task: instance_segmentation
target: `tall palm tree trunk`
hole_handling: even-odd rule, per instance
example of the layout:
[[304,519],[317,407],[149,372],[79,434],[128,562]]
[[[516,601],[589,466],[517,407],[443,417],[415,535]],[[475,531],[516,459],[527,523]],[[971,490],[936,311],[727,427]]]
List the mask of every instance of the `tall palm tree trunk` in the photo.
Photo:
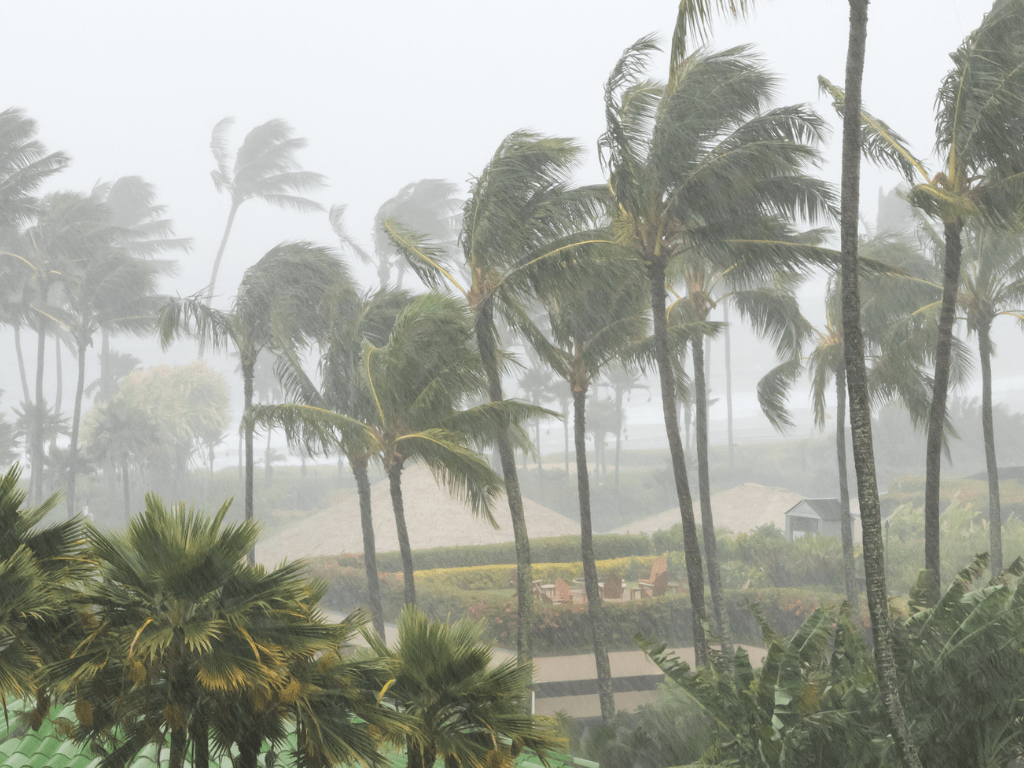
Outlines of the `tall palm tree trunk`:
[[590,491],[585,442],[585,411],[586,389],[577,386],[573,391],[574,415],[574,430],[581,529],[581,554],[588,612],[591,623],[602,719],[607,723],[614,717],[615,708],[607,641],[594,552],[590,500]]
[[349,458],[349,462],[357,485],[363,541],[364,563],[368,586],[368,594],[374,629],[383,640],[385,636],[384,618],[380,590],[378,569],[376,563],[375,536],[373,530],[370,483],[367,470],[368,463],[365,458]]
[[[621,446],[624,423],[623,406],[622,407],[623,391],[620,389],[616,389],[615,411],[616,415],[617,427],[615,443],[614,466],[615,470],[614,479],[615,492],[619,493],[620,483],[620,470]],[[617,497],[617,504],[621,501]]]
[[724,596],[711,503],[708,450],[708,416],[703,337],[697,337],[692,340],[695,391],[696,397],[696,427],[698,478],[703,537],[707,562],[708,579],[712,598],[712,607],[723,652],[730,658],[733,652]]
[[31,492],[30,497],[35,504],[41,503],[43,496],[43,466],[44,460],[43,437],[43,387],[45,344],[45,327],[43,319],[39,317],[37,329],[37,361],[35,383],[35,399],[34,420],[32,438],[32,472],[30,486]]
[[404,604],[410,606],[415,604],[414,568],[411,548],[404,511],[404,503],[401,486],[402,461],[396,461],[388,470],[389,483],[394,515],[396,523],[399,548],[403,567],[404,589]]
[[68,506],[67,506],[69,519],[75,515],[76,509],[76,482],[78,458],[78,444],[80,428],[82,404],[85,379],[86,345],[79,340],[78,347],[78,370],[69,454],[70,464],[67,491]]
[[984,321],[979,324],[978,333],[982,380],[982,421],[989,491],[989,516],[990,546],[989,559],[992,576],[996,578],[1002,573],[1003,567],[1002,538],[1001,531],[1002,527],[997,459],[995,450],[992,396],[990,324]]
[[858,591],[854,570],[854,550],[848,479],[845,430],[846,422],[846,370],[844,361],[840,361],[836,371],[836,393],[837,397],[836,420],[836,449],[839,484],[841,537],[843,550],[845,585],[848,603],[855,616],[859,613]]
[[925,566],[928,576],[926,597],[929,605],[937,605],[940,595],[940,547],[939,514],[942,446],[951,358],[953,326],[955,319],[957,293],[959,286],[962,251],[962,222],[948,222],[944,224],[945,254],[942,297],[935,356],[935,371],[926,445],[925,518]]
[[122,459],[121,466],[123,485],[123,500],[126,526],[131,518],[130,487],[129,461],[126,454]]
[[675,384],[668,343],[665,278],[664,267],[652,262],[648,268],[651,285],[654,339],[656,360],[660,378],[663,412],[684,536],[684,549],[688,586],[692,610],[695,662],[699,667],[708,663],[708,646],[702,623],[706,614],[704,596],[703,572],[692,501],[687,477],[683,447],[680,436],[676,407]]
[[55,336],[54,355],[56,386],[55,397],[55,413],[59,419],[62,409],[63,385],[62,357],[61,348],[61,340],[59,336]]
[[860,120],[862,83],[867,30],[868,0],[849,0],[850,14],[848,51],[845,77],[846,93],[843,127],[841,197],[842,313],[845,357],[850,405],[850,418],[862,524],[862,538],[867,587],[868,606],[871,619],[877,677],[884,708],[898,753],[906,768],[920,768],[921,764],[911,738],[908,723],[899,695],[898,672],[895,661],[889,618],[880,509],[874,463],[870,410],[860,317],[857,245],[861,148]]
[[207,291],[207,306],[211,305],[215,289],[218,274],[222,259],[239,205],[236,203],[232,203],[224,232],[215,259],[212,271],[211,278]]
[[[255,361],[243,361],[241,365],[243,375],[245,424],[244,429],[244,461],[245,478],[244,482],[245,520],[250,522],[254,517],[254,502],[253,498],[254,486],[254,468],[253,441],[254,426],[248,418],[253,405],[253,394],[255,374]],[[255,547],[248,552],[247,559],[250,564],[255,564]]]
[[564,401],[563,416],[564,450],[564,458],[566,475],[569,471],[569,400]]
[[[510,512],[515,542],[517,563],[517,655],[520,663],[532,663],[532,629],[533,593],[531,556],[523,503],[513,448],[508,438],[507,433],[503,432],[496,441]],[[488,378],[488,394],[492,402],[503,402],[497,347],[496,331],[493,320],[493,303],[488,299],[477,309],[476,324],[476,336],[479,350]]]
[[734,449],[733,416],[732,382],[731,369],[731,347],[728,302],[722,301],[724,332],[724,356],[726,383],[727,432],[729,465],[730,470],[734,470]]
[[23,395],[23,402],[27,403],[31,401],[30,391],[27,376],[21,341],[20,327],[16,322],[14,325],[14,335],[16,355],[19,369],[19,372]]

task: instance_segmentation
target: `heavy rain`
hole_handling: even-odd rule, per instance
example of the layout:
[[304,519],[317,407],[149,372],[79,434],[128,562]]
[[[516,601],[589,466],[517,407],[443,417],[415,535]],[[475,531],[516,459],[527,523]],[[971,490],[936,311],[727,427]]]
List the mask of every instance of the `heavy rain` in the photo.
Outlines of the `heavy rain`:
[[402,766],[668,768],[675,766],[1004,767],[1024,762],[1024,87],[1024,0],[778,1],[423,3],[29,2],[5,10],[7,77],[0,111],[0,514],[0,766],[54,768]]

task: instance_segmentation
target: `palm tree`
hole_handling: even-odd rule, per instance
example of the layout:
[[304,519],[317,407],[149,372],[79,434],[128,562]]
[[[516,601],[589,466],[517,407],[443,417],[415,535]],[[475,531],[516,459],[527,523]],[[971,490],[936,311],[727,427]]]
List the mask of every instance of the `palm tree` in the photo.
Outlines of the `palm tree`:
[[70,333],[77,353],[78,370],[69,450],[70,470],[67,486],[68,514],[73,515],[76,508],[76,468],[85,379],[86,349],[92,345],[97,330],[142,334],[151,331],[158,301],[155,296],[156,271],[151,263],[133,257],[109,242],[97,244],[100,248],[67,265],[62,305],[55,316]]
[[[245,520],[253,519],[253,442],[252,423],[244,418],[252,407],[256,359],[264,348],[289,349],[299,348],[308,339],[325,337],[329,325],[328,300],[351,281],[343,265],[328,249],[305,242],[281,244],[272,249],[245,273],[231,312],[209,308],[204,292],[187,298],[172,297],[161,310],[157,321],[164,349],[179,335],[188,335],[215,349],[231,349],[239,355],[243,378],[245,407],[243,418],[245,433]],[[255,551],[249,553],[250,562],[255,562]]]
[[372,418],[365,422],[349,415],[301,404],[265,405],[252,409],[251,421],[267,427],[282,426],[291,440],[313,438],[321,444],[363,446],[364,453],[380,461],[388,476],[403,566],[405,603],[415,604],[414,568],[401,487],[402,470],[407,463],[419,461],[427,465],[441,484],[470,504],[472,512],[494,523],[489,507],[501,489],[501,480],[474,450],[474,443],[493,441],[496,434],[512,425],[522,443],[529,440],[517,425],[520,420],[535,415],[538,410],[515,401],[488,403],[470,408],[462,407],[466,400],[482,391],[487,381],[471,341],[472,331],[464,309],[451,299],[429,293],[415,300],[397,317],[386,346],[376,347],[364,340],[360,363],[361,382],[372,408]]
[[[688,247],[700,252],[731,252],[735,259],[760,266],[763,275],[793,260],[792,234],[779,221],[770,222],[781,236],[763,237],[764,221],[800,212],[813,223],[828,212],[831,198],[824,185],[804,177],[802,168],[817,157],[813,146],[823,133],[822,123],[810,110],[802,106],[765,110],[774,80],[747,49],[688,53],[685,46],[686,27],[695,23],[692,6],[683,5],[675,29],[668,84],[647,80],[644,71],[656,44],[648,36],[629,48],[614,68],[605,87],[606,131],[598,142],[617,210],[614,229],[619,239],[644,265],[651,286],[655,355],[661,383],[663,409],[683,527],[689,589],[694,613],[694,635],[698,662],[703,665],[708,655],[701,622],[704,611],[701,559],[676,410],[676,384],[671,357],[666,312],[666,282],[676,261],[685,258]],[[820,249],[804,245],[806,255],[821,258]]]
[[118,393],[92,410],[87,416],[84,433],[88,456],[96,460],[104,462],[121,473],[125,524],[129,522],[132,516],[131,471],[133,466],[141,469],[160,446],[157,437],[159,425],[149,409],[142,404],[120,397]]
[[243,203],[250,199],[259,199],[276,206],[306,212],[324,210],[320,204],[298,194],[325,186],[325,177],[318,173],[302,170],[295,156],[296,152],[307,145],[305,138],[292,137],[292,129],[285,120],[277,118],[255,127],[247,135],[234,157],[233,168],[226,144],[228,131],[233,123],[233,118],[227,117],[218,122],[212,131],[211,148],[217,167],[211,174],[217,191],[226,190],[232,200],[224,233],[215,258],[210,282],[205,291],[208,307],[212,299],[221,262],[237,211]]
[[612,390],[617,428],[615,432],[615,473],[614,477],[616,493],[619,490],[621,447],[626,421],[626,414],[623,404],[624,398],[628,398],[633,390],[647,389],[647,385],[643,383],[643,375],[621,366],[613,366],[605,373],[603,383]]
[[[59,322],[55,322],[73,265],[84,263],[96,254],[110,248],[111,229],[105,220],[103,208],[89,196],[72,192],[50,193],[40,201],[34,224],[23,233],[14,251],[8,255],[22,265],[27,277],[25,289],[31,297],[27,302],[38,338],[35,384],[35,412],[39,417],[43,412],[43,395],[45,348],[46,334],[58,332]],[[41,426],[37,423],[30,438],[30,455],[32,459],[32,499],[41,499],[43,492],[43,466],[45,457]]]
[[[361,421],[373,419],[372,406],[360,385],[360,357],[364,340],[375,346],[386,345],[398,314],[413,300],[406,292],[380,290],[371,294],[363,294],[355,300],[336,301],[333,305],[340,311],[334,313],[320,360],[321,383],[318,388],[296,357],[286,349],[280,359],[278,370],[287,401],[315,408],[349,415]],[[302,435],[301,447],[326,453],[337,450],[347,459],[357,485],[363,541],[364,562],[373,627],[384,637],[384,618],[376,559],[368,466],[374,452],[362,439],[351,439],[348,432],[336,433],[326,445],[313,432]]]
[[[157,204],[155,187],[138,176],[126,176],[95,186],[91,196],[105,205],[109,224],[116,229],[117,245],[130,255],[147,261],[156,272],[162,275],[173,273],[177,262],[160,256],[173,251],[190,252],[192,247],[192,239],[174,237],[174,222],[164,217],[167,207]],[[116,382],[111,367],[110,330],[104,326],[101,331],[99,394],[101,400],[112,396]]]
[[[395,219],[385,220],[382,225],[393,243],[422,281],[435,290],[459,292],[473,313],[477,345],[488,376],[488,396],[495,404],[503,401],[501,372],[503,361],[500,320],[515,328],[531,324],[525,306],[537,276],[558,272],[571,260],[578,244],[604,238],[586,230],[599,213],[598,198],[593,189],[569,189],[567,181],[579,158],[580,148],[571,141],[518,130],[506,137],[473,185],[463,211],[462,227],[459,237],[463,258],[457,261],[443,244],[434,242]],[[515,535],[517,562],[517,651],[521,660],[531,660],[532,575],[529,542],[512,438],[502,435],[498,440],[498,451]],[[465,286],[460,278],[460,267],[467,276]]]
[[850,421],[861,517],[863,553],[877,674],[883,704],[898,753],[906,768],[919,768],[921,764],[911,734],[899,691],[899,674],[896,666],[889,618],[880,507],[874,463],[870,407],[860,312],[858,237],[861,151],[870,152],[871,144],[863,140],[861,128],[861,95],[866,44],[868,0],[850,0],[849,40],[846,67],[846,108],[843,118],[840,238],[841,242],[842,312],[845,369],[849,399]]
[[[33,195],[45,180],[65,167],[69,158],[62,152],[48,153],[44,145],[35,138],[36,123],[18,108],[9,108],[0,112],[0,250],[11,251],[12,238],[20,227],[28,223],[37,214],[38,202]],[[27,304],[23,280],[18,280],[17,272],[7,269],[4,273],[5,292],[0,322],[12,326],[15,337],[15,346],[23,392],[23,402],[31,401],[21,344],[20,333],[22,325],[29,324],[31,312]]]
[[[935,355],[935,373],[926,454],[925,511],[925,567],[931,575],[930,600],[934,605],[940,593],[939,490],[944,424],[951,363],[953,330],[962,258],[962,232],[967,223],[975,219],[998,227],[1014,221],[1023,199],[1024,158],[1018,150],[1024,142],[1024,128],[1014,118],[1024,104],[1017,85],[1021,76],[1018,49],[1024,42],[1024,3],[1019,0],[998,0],[977,29],[970,34],[952,56],[954,67],[942,81],[936,100],[936,150],[942,160],[938,173],[931,174],[906,146],[902,138],[881,121],[858,109],[865,154],[871,159],[899,170],[912,186],[907,199],[926,214],[943,222],[945,248],[942,301]],[[839,110],[845,115],[850,97],[820,77],[821,86],[832,95]]]
[[18,488],[21,471],[17,464],[0,476],[0,640],[0,694],[5,702],[9,699],[35,697],[37,705],[31,716],[31,724],[37,729],[49,712],[47,689],[39,674],[40,666],[70,652],[63,635],[71,616],[67,607],[72,583],[86,576],[88,569],[87,561],[81,556],[82,522],[80,518],[60,522],[41,529],[37,527],[58,502],[55,494],[38,507],[24,508],[26,493]]
[[480,641],[480,627],[465,619],[449,624],[433,621],[416,609],[406,607],[399,620],[398,643],[390,648],[376,635],[363,633],[374,654],[397,668],[385,689],[382,700],[410,719],[413,727],[407,738],[407,768],[429,768],[441,759],[446,767],[510,765],[523,749],[531,749],[545,762],[548,752],[561,744],[554,721],[527,713],[532,667],[512,659],[494,666],[492,649]]
[[538,284],[538,294],[550,317],[551,341],[539,334],[531,334],[527,339],[539,355],[569,387],[574,405],[574,430],[581,527],[581,550],[588,611],[591,620],[602,717],[608,723],[615,713],[610,664],[593,545],[589,475],[586,452],[586,398],[592,384],[613,362],[630,358],[646,335],[648,323],[647,304],[642,275],[634,263],[622,260],[607,268],[573,276],[563,282]]
[[[73,655],[48,667],[48,678],[58,682],[57,692],[73,698],[80,725],[75,737],[99,743],[117,733],[116,747],[107,755],[110,763],[135,756],[139,748],[170,731],[170,766],[183,767],[189,742],[194,746],[194,765],[208,765],[210,726],[224,720],[224,710],[262,700],[264,705],[293,706],[303,695],[292,671],[326,653],[330,656],[358,622],[330,626],[314,608],[324,586],[309,587],[301,577],[303,562],[289,564],[270,572],[245,564],[245,553],[253,547],[259,529],[253,521],[223,526],[230,502],[224,504],[212,518],[182,504],[169,508],[150,493],[143,513],[133,519],[124,534],[114,534],[88,528],[90,558],[96,562],[100,578],[86,582],[76,604],[85,614],[82,641]],[[254,766],[264,734],[255,732],[251,718],[231,734],[245,766]],[[362,760],[378,758],[365,726],[350,752]]]

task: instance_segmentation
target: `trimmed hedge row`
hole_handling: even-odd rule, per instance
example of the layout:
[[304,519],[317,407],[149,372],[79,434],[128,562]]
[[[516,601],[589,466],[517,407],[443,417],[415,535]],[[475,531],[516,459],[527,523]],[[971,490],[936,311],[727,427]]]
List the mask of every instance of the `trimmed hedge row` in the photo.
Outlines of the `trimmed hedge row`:
[[[416,571],[416,586],[427,585],[435,589],[462,590],[505,589],[513,585],[516,574],[516,564],[503,565],[475,566]],[[635,581],[639,576],[648,577],[656,555],[646,555],[639,557],[626,557],[596,561],[596,568],[601,575],[615,570],[623,579]],[[560,577],[567,581],[583,577],[582,562],[570,563],[533,563],[532,570],[534,579],[549,583]]]
[[[451,547],[418,550],[413,553],[414,565],[417,571],[468,566],[510,564],[516,564],[515,544],[511,542],[498,544]],[[655,553],[650,540],[646,535],[605,534],[594,537],[595,558],[608,559],[650,555]],[[580,560],[580,540],[578,536],[556,537],[530,539],[531,557],[535,563],[572,563]],[[396,552],[377,553],[378,570],[401,573],[402,569],[400,553]],[[352,559],[362,562],[362,556],[354,555]]]

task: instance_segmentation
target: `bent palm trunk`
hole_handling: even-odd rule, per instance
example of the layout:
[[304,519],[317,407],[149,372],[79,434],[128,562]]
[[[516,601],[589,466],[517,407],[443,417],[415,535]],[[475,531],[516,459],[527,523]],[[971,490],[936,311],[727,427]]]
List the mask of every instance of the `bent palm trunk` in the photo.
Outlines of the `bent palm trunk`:
[[415,605],[415,594],[414,571],[412,554],[404,512],[404,504],[401,487],[401,475],[403,467],[401,460],[397,460],[388,470],[390,490],[397,531],[400,553],[403,566],[404,590],[404,601],[406,605]]
[[238,204],[233,203],[228,216],[224,233],[216,255],[212,271],[210,284],[207,290],[207,306],[211,306],[218,274],[222,259],[232,227],[234,219],[238,209]]
[[585,405],[586,391],[582,388],[573,391],[574,414],[575,420],[574,429],[581,528],[581,554],[588,612],[592,630],[602,720],[608,722],[614,717],[615,709],[610,664],[607,647],[606,632],[600,595],[593,544],[588,468],[587,464],[585,434]]
[[709,472],[707,395],[703,336],[692,340],[695,391],[696,399],[696,431],[699,493],[702,523],[702,530],[713,611],[722,649],[728,658],[732,656],[732,646],[724,598],[711,503]]
[[861,144],[860,124],[862,80],[866,42],[868,0],[849,0],[850,10],[849,43],[846,70],[846,100],[843,125],[841,196],[842,306],[844,348],[850,404],[850,420],[861,513],[863,550],[867,587],[868,606],[871,619],[877,677],[885,713],[897,751],[906,768],[920,768],[921,764],[910,735],[909,727],[899,694],[899,686],[889,619],[880,510],[874,463],[870,409],[860,319],[857,246]]
[[696,527],[676,409],[675,384],[668,344],[665,278],[664,268],[656,264],[649,264],[648,270],[651,287],[655,352],[661,387],[663,412],[684,536],[684,549],[688,586],[692,610],[692,621],[696,664],[703,667],[708,661],[708,646],[702,623],[706,614],[701,556],[696,533]]
[[367,578],[370,607],[373,617],[373,625],[381,640],[385,638],[384,620],[375,550],[375,538],[372,522],[371,493],[367,469],[368,463],[366,459],[349,459],[358,490],[364,554],[364,565]]
[[1003,570],[1000,497],[997,460],[995,449],[992,404],[991,353],[990,330],[989,323],[983,322],[978,327],[979,348],[982,378],[982,420],[989,491],[990,566],[992,578],[998,578]]
[[925,568],[928,574],[927,597],[929,606],[937,604],[940,596],[940,565],[939,502],[942,447],[951,358],[953,325],[955,320],[957,293],[959,286],[962,246],[961,236],[962,224],[958,222],[947,222],[944,227],[945,255],[942,298],[935,355],[935,369],[932,400],[929,417],[926,451],[925,515]]

